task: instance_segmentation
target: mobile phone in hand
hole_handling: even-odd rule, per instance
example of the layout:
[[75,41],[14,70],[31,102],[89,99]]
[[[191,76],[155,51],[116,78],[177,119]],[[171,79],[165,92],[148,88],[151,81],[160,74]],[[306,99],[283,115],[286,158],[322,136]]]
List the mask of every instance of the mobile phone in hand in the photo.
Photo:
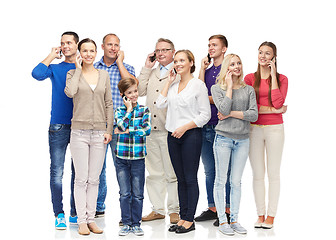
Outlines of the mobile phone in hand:
[[208,61],[209,64],[211,62],[211,58],[209,52],[207,55]]
[[150,61],[153,62],[156,60],[156,54],[155,52],[153,56],[150,56]]

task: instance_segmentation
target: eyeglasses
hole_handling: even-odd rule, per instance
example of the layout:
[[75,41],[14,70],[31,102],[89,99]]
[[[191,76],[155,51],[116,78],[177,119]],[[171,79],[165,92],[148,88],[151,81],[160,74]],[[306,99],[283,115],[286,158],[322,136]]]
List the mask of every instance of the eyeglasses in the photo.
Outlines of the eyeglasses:
[[165,53],[170,50],[173,50],[171,49],[157,49],[156,48],[155,53],[158,54],[161,52],[161,53]]

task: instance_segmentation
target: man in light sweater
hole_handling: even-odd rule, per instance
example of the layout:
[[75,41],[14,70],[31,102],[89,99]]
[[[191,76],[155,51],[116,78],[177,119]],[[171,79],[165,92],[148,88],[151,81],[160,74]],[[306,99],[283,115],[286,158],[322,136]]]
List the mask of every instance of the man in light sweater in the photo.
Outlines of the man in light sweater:
[[[66,229],[66,222],[63,209],[62,182],[65,158],[66,150],[70,140],[70,131],[73,108],[73,101],[65,95],[64,90],[66,82],[66,76],[68,71],[75,68],[75,61],[77,49],[77,45],[79,38],[77,34],[73,32],[63,32],[61,39],[61,47],[53,47],[49,55],[33,69],[32,76],[37,80],[41,81],[50,78],[52,85],[52,98],[51,117],[49,129],[49,147],[51,164],[50,165],[50,183],[51,195],[55,220],[55,228],[61,230]],[[73,164],[72,166],[71,189],[71,210],[69,219],[70,223],[77,223],[77,217],[73,195],[74,175]],[[60,59],[64,54],[65,60],[58,64],[52,64],[50,63],[56,59]]]
[[[149,174],[146,181],[147,192],[152,205],[152,212],[142,218],[142,221],[150,221],[165,218],[166,211],[165,203],[167,193],[167,208],[171,223],[177,223],[179,219],[179,205],[177,191],[177,180],[169,155],[167,141],[167,130],[165,129],[166,115],[166,109],[158,109],[156,106],[156,100],[165,84],[168,79],[168,75],[173,67],[174,45],[169,39],[159,38],[154,52],[148,55],[144,66],[138,76],[139,84],[138,90],[140,96],[147,96],[146,100],[146,104],[150,109],[152,116],[152,130],[151,134],[147,139],[147,146],[146,167]],[[152,69],[157,61],[159,64],[156,68]]]

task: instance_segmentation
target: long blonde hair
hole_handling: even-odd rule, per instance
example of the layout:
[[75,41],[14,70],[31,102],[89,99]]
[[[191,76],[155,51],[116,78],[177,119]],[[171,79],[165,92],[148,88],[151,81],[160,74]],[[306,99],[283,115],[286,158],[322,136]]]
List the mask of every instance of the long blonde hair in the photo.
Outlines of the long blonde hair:
[[[220,72],[217,77],[216,80],[217,84],[224,90],[228,89],[227,88],[225,78],[228,71],[229,66],[232,58],[234,57],[238,57],[242,65],[242,62],[239,56],[235,54],[229,54],[225,56],[222,63]],[[243,80],[243,64],[241,74],[238,79],[240,85],[241,84],[242,86],[246,86],[245,82]]]

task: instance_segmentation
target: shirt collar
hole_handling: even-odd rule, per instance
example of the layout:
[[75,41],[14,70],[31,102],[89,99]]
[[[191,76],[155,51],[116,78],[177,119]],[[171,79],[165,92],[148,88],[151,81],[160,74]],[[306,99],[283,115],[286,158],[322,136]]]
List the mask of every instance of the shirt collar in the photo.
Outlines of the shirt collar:
[[[107,68],[108,68],[108,66],[105,64],[104,60],[104,56],[102,56],[102,57],[98,63],[98,64],[103,66]],[[113,67],[111,66],[116,65],[116,61],[110,66],[109,67]]]

